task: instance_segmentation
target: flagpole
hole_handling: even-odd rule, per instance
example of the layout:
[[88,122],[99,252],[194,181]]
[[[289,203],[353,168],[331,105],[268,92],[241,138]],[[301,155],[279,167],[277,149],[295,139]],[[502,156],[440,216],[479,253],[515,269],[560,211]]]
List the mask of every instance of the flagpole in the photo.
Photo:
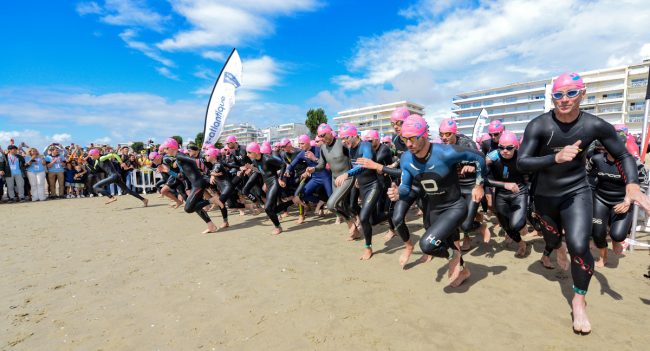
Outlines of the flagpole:
[[[648,145],[648,123],[650,112],[650,64],[649,67],[648,79],[646,83],[645,110],[642,128],[641,151],[642,149],[641,159],[644,164]],[[633,225],[631,233],[632,240],[636,240],[636,231],[638,216],[638,206],[634,205],[633,208]],[[630,251],[634,251],[634,245],[629,245]]]

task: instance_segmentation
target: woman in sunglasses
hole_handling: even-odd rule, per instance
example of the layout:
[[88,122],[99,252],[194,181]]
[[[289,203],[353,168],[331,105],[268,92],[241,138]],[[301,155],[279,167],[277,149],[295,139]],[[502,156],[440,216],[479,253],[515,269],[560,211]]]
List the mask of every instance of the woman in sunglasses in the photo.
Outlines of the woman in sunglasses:
[[490,161],[488,165],[488,177],[486,183],[495,188],[495,208],[498,221],[507,234],[518,246],[515,257],[520,258],[525,257],[527,248],[526,242],[521,239],[520,231],[526,224],[526,218],[528,206],[528,181],[527,176],[517,170],[517,150],[519,143],[515,134],[511,132],[503,132],[499,140],[498,151],[492,151],[486,157]]
[[[388,196],[394,201],[407,198],[411,193],[413,180],[418,180],[422,187],[426,203],[424,216],[426,230],[419,242],[422,252],[427,255],[448,258],[450,287],[457,287],[470,276],[469,269],[463,269],[463,262],[459,245],[454,242],[459,239],[458,228],[466,216],[467,206],[461,195],[460,187],[458,182],[457,165],[470,162],[475,164],[477,175],[474,188],[472,192],[473,200],[478,202],[483,195],[483,178],[486,172],[484,155],[478,151],[453,145],[433,144],[428,140],[428,129],[426,121],[421,116],[411,115],[402,125],[402,135],[409,150],[401,157],[402,183],[398,188],[394,183],[388,191]],[[408,253],[413,252],[413,245],[409,238],[403,238]],[[429,259],[425,256],[424,261]]]
[[620,141],[612,125],[600,118],[580,110],[580,104],[585,94],[585,86],[581,77],[575,73],[564,73],[555,79],[552,88],[552,97],[554,109],[533,119],[527,126],[524,133],[524,140],[519,151],[518,164],[520,171],[534,174],[534,203],[537,215],[541,222],[546,245],[544,255],[548,256],[553,249],[561,248],[563,236],[571,258],[571,273],[573,281],[574,296],[572,301],[573,329],[576,333],[587,334],[591,332],[591,325],[587,316],[585,298],[593,272],[594,259],[589,249],[589,243],[592,231],[593,207],[592,193],[588,183],[585,170],[586,162],[584,149],[595,140],[599,140],[605,147],[619,165],[626,184],[625,200],[629,203],[638,202],[646,211],[650,212],[650,201],[640,190],[635,161]]

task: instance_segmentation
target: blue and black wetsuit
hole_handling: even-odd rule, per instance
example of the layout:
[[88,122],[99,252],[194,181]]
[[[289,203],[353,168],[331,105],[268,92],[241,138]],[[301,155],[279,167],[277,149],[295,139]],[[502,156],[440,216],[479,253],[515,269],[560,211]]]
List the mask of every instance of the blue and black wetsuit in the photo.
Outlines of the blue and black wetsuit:
[[[367,248],[371,247],[372,241],[372,225],[377,223],[372,223],[373,215],[375,213],[378,202],[382,194],[381,191],[382,187],[380,184],[377,172],[373,170],[366,169],[360,166],[356,166],[347,172],[350,178],[354,177],[359,187],[359,195],[362,200],[362,204],[359,211],[359,217],[363,232],[366,246]],[[367,158],[376,161],[375,155],[372,149],[372,143],[365,141],[361,141],[354,147],[349,148],[350,161],[354,164],[358,158]]]
[[327,209],[334,211],[342,216],[348,221],[357,215],[350,207],[349,202],[349,195],[354,183],[354,179],[350,178],[345,181],[341,187],[336,187],[334,181],[337,177],[349,171],[351,167],[348,148],[344,147],[341,139],[334,139],[329,145],[324,142],[320,148],[320,155],[317,166],[315,168],[315,172],[324,171],[326,164],[329,164],[332,176],[332,183],[333,191],[327,202]]
[[[495,150],[489,153],[487,157],[493,162],[488,166],[489,171],[486,184],[495,188],[495,208],[497,218],[508,236],[518,243],[521,241],[520,231],[526,224],[528,205],[528,177],[517,169],[517,151],[514,152],[514,156],[510,159],[506,159],[501,156],[499,152]],[[505,188],[506,183],[516,183],[520,191],[515,193]]]
[[589,242],[592,232],[593,206],[592,193],[587,180],[585,150],[581,150],[572,161],[557,164],[555,160],[555,155],[566,146],[581,140],[580,147],[585,149],[595,140],[599,140],[607,149],[615,159],[615,163],[620,170],[625,184],[638,183],[637,168],[633,157],[627,151],[618,138],[616,132],[611,124],[596,116],[582,111],[572,123],[564,123],[556,119],[554,109],[533,119],[526,127],[523,140],[518,156],[518,169],[526,173],[535,173],[534,195],[535,209],[541,222],[546,246],[544,254],[549,255],[551,251],[561,245],[562,233],[565,233],[567,247],[571,257],[571,269],[575,293],[586,294],[593,271],[594,260],[589,248]]
[[[325,170],[314,172],[308,180],[301,181],[294,194],[294,195],[309,202],[317,203],[319,199],[315,194],[320,188],[324,189],[325,194],[328,199],[332,193],[332,177],[330,172],[326,168]],[[290,165],[288,165],[287,170],[290,173],[295,173],[295,177],[297,178],[305,171],[307,167],[315,167],[318,165],[318,161],[313,161],[306,157],[306,152],[303,149],[292,161]],[[310,150],[318,160],[320,157],[321,151],[319,147],[314,146],[310,148]]]
[[168,155],[163,156],[163,162],[168,168],[168,178],[165,184],[168,187],[176,194],[180,194],[184,201],[187,201],[188,196],[186,192],[186,187],[185,182],[182,181],[183,176],[181,171],[176,162],[176,158]]
[[[404,153],[401,159],[402,179],[399,188],[399,195],[401,200],[408,199],[413,192],[411,186],[415,180],[420,182],[426,203],[426,210],[424,214],[426,231],[419,241],[423,253],[430,255],[447,258],[451,257],[449,251],[454,249],[454,239],[458,237],[458,229],[467,212],[467,206],[461,195],[456,166],[462,163],[471,162],[475,164],[477,173],[476,184],[482,184],[486,171],[484,157],[480,152],[452,145],[436,144],[430,144],[427,154],[424,158],[420,159],[410,152]],[[406,242],[409,238],[403,238]]]

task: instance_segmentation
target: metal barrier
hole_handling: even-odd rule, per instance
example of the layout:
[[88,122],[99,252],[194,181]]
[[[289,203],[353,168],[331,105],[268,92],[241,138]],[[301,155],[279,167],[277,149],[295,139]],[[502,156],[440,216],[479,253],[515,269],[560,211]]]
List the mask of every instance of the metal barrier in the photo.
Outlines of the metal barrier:
[[155,183],[160,179],[162,179],[162,175],[158,172],[153,169],[149,168],[140,168],[142,169],[135,170],[131,172],[131,185],[138,190],[141,189],[142,194],[146,194],[147,190],[155,190]]

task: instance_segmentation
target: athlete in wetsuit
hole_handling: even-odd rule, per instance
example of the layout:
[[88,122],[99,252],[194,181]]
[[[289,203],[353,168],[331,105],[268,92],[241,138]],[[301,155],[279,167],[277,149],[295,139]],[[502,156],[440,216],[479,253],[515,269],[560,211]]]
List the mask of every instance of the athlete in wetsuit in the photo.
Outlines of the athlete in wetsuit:
[[230,181],[230,174],[227,170],[222,161],[221,152],[219,149],[209,149],[205,154],[205,160],[213,165],[209,170],[209,183],[214,186],[219,190],[219,194],[214,197],[210,200],[219,207],[222,215],[223,223],[219,228],[225,228],[229,227],[228,216],[228,211],[225,204],[230,195],[233,193],[234,187]]
[[[371,223],[380,197],[381,185],[380,185],[377,172],[355,165],[355,167],[335,178],[335,186],[342,186],[344,182],[354,177],[359,188],[359,195],[362,200],[362,204],[359,213],[359,218],[365,242],[365,247],[364,252],[360,259],[367,260],[371,258],[373,254],[372,247],[372,225],[377,223]],[[376,161],[372,146],[369,142],[360,140],[357,128],[351,124],[347,123],[342,125],[339,131],[339,136],[345,145],[349,150],[350,161],[354,164],[358,158],[370,159]]]
[[[592,237],[600,253],[600,259],[595,262],[596,267],[604,267],[607,262],[607,242],[606,238],[608,230],[612,240],[615,254],[621,254],[625,248],[624,241],[631,229],[633,213],[630,209],[630,203],[625,200],[625,184],[624,179],[613,157],[607,151],[595,154],[587,161],[587,170],[590,184],[593,191],[593,199],[594,203]],[[638,175],[640,183],[643,188],[647,188],[647,172],[644,166],[637,162]],[[618,134],[622,143],[626,143],[626,136]]]
[[266,214],[273,223],[275,227],[273,235],[281,234],[282,230],[277,214],[285,211],[294,203],[291,201],[280,202],[280,188],[285,186],[284,180],[279,179],[278,174],[284,174],[286,166],[280,159],[271,155],[261,153],[260,147],[255,141],[246,146],[247,156],[251,159],[253,168],[257,172],[261,173],[264,182],[267,188],[266,196],[265,209]]
[[191,213],[196,212],[199,217],[207,224],[208,228],[202,232],[204,234],[217,232],[217,228],[203,208],[211,203],[203,197],[205,190],[208,185],[205,174],[207,170],[201,159],[197,158],[199,153],[196,145],[188,149],[189,156],[178,151],[178,145],[174,143],[175,139],[171,138],[166,141],[167,147],[167,152],[169,156],[175,158],[176,165],[187,179],[191,185],[191,190],[185,202],[184,209],[186,213]]
[[[494,120],[489,123],[488,128],[488,134],[486,138],[479,143],[481,152],[485,155],[488,155],[490,152],[498,150],[498,145],[499,139],[501,135],[504,131],[505,127],[500,120]],[[494,201],[493,203],[494,187],[489,187],[485,189],[485,196],[483,200],[482,198],[484,212],[486,212],[487,208],[493,209]]]
[[[481,152],[452,145],[432,144],[428,139],[428,130],[426,121],[420,116],[412,115],[407,118],[402,127],[402,136],[406,141],[409,152],[403,154],[401,160],[402,177],[399,189],[394,183],[388,193],[392,200],[405,199],[412,193],[411,185],[414,180],[419,180],[425,195],[426,206],[424,216],[428,218],[425,232],[420,240],[420,246],[423,253],[427,255],[449,258],[449,270],[450,286],[456,287],[469,277],[470,273],[468,269],[462,269],[463,264],[460,248],[454,242],[454,234],[458,235],[458,229],[467,212],[467,206],[460,193],[460,188],[456,169],[457,165],[466,162],[473,162],[476,166],[477,177],[473,193],[474,200],[478,201],[483,195],[483,177],[486,171],[484,158]],[[409,254],[414,249],[408,237],[406,243]]]
[[527,177],[517,169],[517,150],[519,143],[515,134],[507,131],[501,134],[499,141],[498,151],[493,151],[488,154],[487,158],[491,161],[488,165],[489,172],[486,183],[490,186],[495,187],[495,209],[497,218],[501,226],[512,240],[518,244],[518,248],[514,257],[521,258],[525,257],[527,248],[526,242],[522,240],[520,233],[521,229],[526,225],[526,218],[528,206],[528,190]]
[[599,140],[614,158],[626,184],[626,199],[629,203],[638,202],[647,212],[650,207],[649,200],[640,192],[635,161],[619,141],[612,125],[593,115],[580,111],[580,104],[585,94],[585,86],[580,76],[574,73],[566,73],[559,76],[554,82],[552,89],[554,109],[534,119],[527,125],[518,157],[518,169],[523,172],[537,172],[534,199],[536,211],[543,225],[543,231],[546,244],[545,254],[561,246],[563,231],[571,258],[571,270],[575,293],[572,301],[573,315],[573,328],[576,333],[589,333],[592,329],[586,313],[585,297],[593,271],[594,260],[589,249],[589,241],[592,231],[593,202],[585,171],[585,149],[593,140]]
[[[461,191],[461,195],[465,201],[468,209],[467,214],[461,225],[461,229],[465,235],[461,247],[462,252],[470,250],[470,238],[469,234],[477,230],[483,234],[483,242],[487,243],[490,239],[490,233],[485,223],[480,223],[482,218],[477,220],[477,213],[480,203],[472,200],[472,191],[476,182],[476,175],[474,166],[467,164],[458,164],[459,183]],[[456,122],[452,118],[448,118],[441,121],[439,128],[439,135],[443,144],[455,145],[463,148],[467,148],[473,150],[478,150],[475,142],[465,135],[457,133],[458,129]]]
[[349,151],[343,144],[341,138],[334,138],[332,128],[327,124],[323,123],[317,128],[318,137],[322,138],[323,142],[320,149],[321,153],[319,158],[318,163],[315,167],[308,167],[306,171],[303,175],[305,178],[316,172],[325,170],[326,164],[329,164],[333,179],[332,182],[334,189],[327,203],[327,208],[331,211],[335,211],[347,220],[350,235],[349,240],[354,240],[359,236],[359,232],[355,222],[356,214],[353,209],[349,207],[349,195],[354,183],[354,178],[349,178],[339,186],[334,185],[334,179],[346,173],[351,169],[351,165],[349,155]]
[[96,183],[93,187],[94,191],[103,195],[109,198],[105,204],[109,204],[118,200],[113,196],[104,188],[110,184],[116,184],[125,192],[143,202],[145,208],[148,204],[148,200],[138,194],[127,187],[123,181],[119,172],[115,167],[111,160],[115,159],[120,163],[122,163],[121,158],[116,154],[111,153],[100,157],[99,150],[95,149],[91,149],[89,153],[92,163],[88,165],[95,171],[99,168],[103,170],[106,174],[106,178]]
[[[397,168],[391,168],[389,171],[389,167],[395,167],[399,164],[395,159],[392,149],[386,144],[380,142],[379,134],[377,130],[368,130],[364,136],[365,141],[370,142],[377,161],[377,167],[373,169],[379,174],[379,182],[381,187],[380,192],[381,195],[374,213],[372,222],[376,224],[388,220],[389,228],[384,237],[391,237],[395,236],[395,228],[392,219],[394,204],[387,196],[387,190],[390,186],[392,182],[397,182],[401,175],[401,171]],[[361,159],[362,163],[357,159],[357,165],[367,168],[363,163],[368,159]],[[386,167],[387,172],[383,172],[384,167]],[[373,162],[371,159],[367,161]]]

